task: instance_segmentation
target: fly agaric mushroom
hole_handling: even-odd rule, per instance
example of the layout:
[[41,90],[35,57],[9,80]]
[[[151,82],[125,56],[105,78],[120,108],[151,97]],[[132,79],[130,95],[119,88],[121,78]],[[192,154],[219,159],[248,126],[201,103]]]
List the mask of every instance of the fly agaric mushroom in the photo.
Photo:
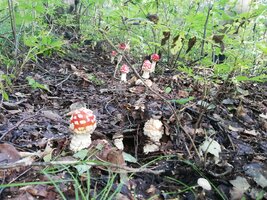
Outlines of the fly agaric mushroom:
[[115,79],[116,77],[116,76],[118,68],[119,65],[122,60],[122,56],[123,58],[122,54],[126,51],[129,51],[130,47],[129,48],[129,44],[123,43],[121,43],[118,45],[119,53],[117,60],[117,64],[115,68],[114,75],[113,75]]
[[152,70],[151,62],[149,60],[145,60],[143,63],[142,69],[143,73],[142,77],[145,79],[148,79],[150,77],[149,74]]
[[120,71],[121,73],[121,81],[123,82],[127,82],[127,81],[126,77],[128,72],[129,72],[129,67],[125,64],[124,63],[121,67]]
[[143,131],[144,131],[144,135],[148,136],[150,140],[147,144],[146,143],[143,149],[144,153],[146,154],[150,152],[154,152],[159,150],[160,143],[160,139],[161,139],[164,132],[163,127],[163,125],[161,121],[160,120],[151,118],[150,120],[149,120],[145,123]]
[[113,63],[115,58],[117,54],[117,52],[113,50],[111,53],[111,63]]
[[155,68],[156,64],[159,60],[160,58],[158,54],[155,53],[151,55],[152,64],[151,65],[152,70],[151,71],[152,73],[155,72]]
[[129,44],[124,43],[120,43],[118,46],[118,48],[122,51],[129,51],[130,47]]
[[71,112],[70,111],[71,116],[69,129],[74,133],[74,134],[71,140],[70,147],[72,151],[76,152],[82,149],[89,147],[91,143],[91,135],[95,129],[96,127],[96,118],[92,110],[83,107],[83,108],[78,109]]

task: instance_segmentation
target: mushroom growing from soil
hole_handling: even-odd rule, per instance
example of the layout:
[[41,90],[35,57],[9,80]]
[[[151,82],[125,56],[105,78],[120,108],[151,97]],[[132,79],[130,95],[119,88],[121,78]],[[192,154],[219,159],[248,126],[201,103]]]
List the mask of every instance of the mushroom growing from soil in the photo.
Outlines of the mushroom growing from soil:
[[144,153],[146,154],[150,152],[154,152],[159,150],[160,143],[160,139],[162,138],[164,131],[162,122],[160,120],[151,118],[150,120],[149,120],[145,123],[143,131],[144,131],[144,135],[145,135],[150,138],[149,139],[150,141],[146,144],[145,145],[143,149]]
[[155,68],[156,64],[159,60],[160,58],[158,54],[155,53],[151,55],[152,64],[151,65],[152,70],[151,71],[152,73],[155,72]]
[[70,147],[72,151],[76,152],[82,149],[89,147],[91,143],[91,135],[95,129],[96,127],[96,118],[92,110],[83,107],[83,108],[78,109],[70,112],[71,116],[69,129],[73,132],[73,136],[71,140]]
[[150,77],[149,73],[151,73],[152,69],[151,62],[149,60],[145,60],[143,63],[142,68],[143,73],[142,77],[145,79],[148,79]]
[[113,63],[115,58],[117,54],[117,52],[113,50],[111,53],[111,63]]
[[125,64],[124,63],[121,67],[120,71],[121,73],[121,81],[123,82],[127,82],[126,75],[127,77],[127,73],[129,73],[129,67]]
[[117,60],[117,64],[114,72],[114,78],[116,78],[116,75],[118,68],[119,65],[122,60],[122,56],[123,58],[122,54],[126,51],[129,51],[130,47],[129,48],[129,44],[123,43],[121,43],[118,45],[119,53]]

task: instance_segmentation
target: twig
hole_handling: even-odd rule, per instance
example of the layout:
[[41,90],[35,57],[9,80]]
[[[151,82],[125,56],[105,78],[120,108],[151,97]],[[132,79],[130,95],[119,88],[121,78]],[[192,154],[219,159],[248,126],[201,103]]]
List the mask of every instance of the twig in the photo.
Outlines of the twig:
[[34,117],[38,115],[40,110],[37,112],[37,113],[31,116],[29,116],[23,119],[16,123],[16,125],[15,125],[2,134],[1,138],[0,136],[0,141],[9,133],[18,127],[25,121]]
[[204,56],[204,48],[206,35],[208,20],[209,20],[210,12],[212,9],[213,5],[210,1],[210,5],[209,6],[207,15],[206,20],[204,25],[203,36],[201,47],[201,56]]
[[[123,52],[122,55],[125,61],[130,67],[134,73],[143,83],[147,89],[148,89],[156,95],[167,104],[172,111],[174,115],[176,121],[176,125],[179,131],[180,126],[179,122],[179,118],[176,111],[169,101],[164,97],[153,89],[146,84],[144,80],[137,71],[131,64],[127,58],[124,54]],[[198,151],[190,134],[185,131],[184,132],[192,144],[196,153],[197,153],[198,158],[201,159],[201,157]],[[109,38],[108,38],[103,30],[99,30],[100,33],[103,34],[103,35],[110,45],[117,51],[118,51],[117,47],[111,42]],[[186,143],[185,144],[186,146]]]
[[73,161],[69,160],[71,161],[60,161],[40,162],[31,162],[33,163],[25,162],[20,162],[20,161],[12,163],[8,163],[6,164],[0,165],[0,169],[8,169],[20,167],[31,166],[43,166],[45,167],[50,166],[67,165],[71,165],[84,164],[88,166],[102,166],[119,169],[118,171],[114,170],[116,171],[112,170],[112,171],[120,173],[135,173],[140,172],[156,174],[160,174],[164,172],[164,170],[154,170],[146,168],[141,167],[139,168],[133,168],[125,166],[113,164],[107,162],[99,163],[92,161],[86,161],[88,162],[80,161]]
[[62,84],[69,79],[72,74],[69,74],[66,78],[54,86],[56,86],[56,87]]
[[17,33],[16,32],[16,23],[14,13],[14,9],[13,2],[12,0],[8,0],[8,8],[10,17],[10,21],[13,34],[15,47],[15,58],[17,57],[18,49]]

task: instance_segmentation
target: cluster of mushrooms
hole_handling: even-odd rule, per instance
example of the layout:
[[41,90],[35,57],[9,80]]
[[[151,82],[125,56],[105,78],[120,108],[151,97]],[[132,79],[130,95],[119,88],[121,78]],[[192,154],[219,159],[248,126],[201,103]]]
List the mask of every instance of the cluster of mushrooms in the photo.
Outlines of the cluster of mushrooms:
[[[85,107],[81,107],[70,112],[68,115],[71,115],[69,128],[73,134],[70,144],[70,149],[75,152],[76,152],[89,147],[92,143],[91,139],[91,135],[97,127],[96,117],[93,113],[93,111]],[[144,135],[148,137],[148,142],[144,146],[142,151],[146,154],[152,152],[159,151],[160,144],[160,140],[164,134],[164,130],[162,122],[160,120],[151,118],[145,123],[143,131]],[[150,73],[155,72],[155,67],[160,58],[158,54],[152,54],[150,58],[152,60],[146,60],[143,62],[142,69],[143,72],[142,77],[145,81],[150,79]],[[116,67],[116,70],[122,59],[122,55],[124,52],[129,50],[129,44],[122,43],[118,45],[119,52],[113,51],[111,53],[111,63],[113,63],[116,56],[118,63]],[[113,139],[114,144],[118,149],[122,150],[124,149],[123,140],[123,136],[114,134]],[[127,73],[129,73],[129,68],[126,64],[122,64],[120,68],[122,82],[127,82]],[[140,84],[141,80],[137,80],[136,85]]]
[[[70,144],[70,149],[75,152],[76,152],[89,147],[92,144],[91,135],[97,127],[96,117],[93,113],[93,111],[84,107],[74,110],[67,114],[71,116],[70,121],[70,125],[69,127],[73,134]],[[147,136],[149,139],[148,143],[146,143],[143,149],[144,153],[146,154],[150,152],[154,152],[159,150],[160,144],[160,140],[164,133],[163,125],[160,120],[151,118],[145,123],[143,131],[145,136]],[[123,150],[124,148],[122,135],[117,135],[115,134],[113,138],[114,144],[118,149]]]
[[[142,72],[143,70],[142,78],[143,78],[145,83],[149,86],[151,86],[150,82],[148,81],[150,77],[150,73],[154,73],[155,71],[156,63],[160,60],[160,56],[157,54],[155,53],[150,56],[150,60],[144,60],[143,64],[142,65]],[[111,51],[110,57],[111,59],[111,63],[114,63],[115,58],[117,57],[117,64],[115,69],[114,76],[116,75],[118,67],[122,60],[122,54],[130,50],[129,44],[122,43],[118,45],[118,52],[114,51],[115,50]],[[126,64],[122,64],[120,68],[121,76],[121,82],[127,82],[127,73],[129,73],[129,68]],[[139,79],[139,80],[136,81],[136,85],[139,85],[143,83],[143,81]]]

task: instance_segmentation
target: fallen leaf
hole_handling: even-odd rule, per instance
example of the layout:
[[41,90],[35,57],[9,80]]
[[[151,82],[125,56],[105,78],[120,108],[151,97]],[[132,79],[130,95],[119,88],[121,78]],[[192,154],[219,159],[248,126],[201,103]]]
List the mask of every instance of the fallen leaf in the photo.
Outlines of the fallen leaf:
[[45,117],[51,120],[58,122],[62,121],[62,120],[61,116],[54,112],[50,110],[44,110],[46,111],[42,111],[42,112],[44,116]]
[[12,163],[17,161],[20,160],[21,157],[19,153],[14,146],[10,145],[12,144],[2,143],[4,144],[0,144],[0,163]]
[[243,195],[250,187],[250,186],[246,179],[243,177],[238,176],[235,180],[230,180],[230,182],[233,186],[233,187],[230,192],[231,196],[231,199],[236,200],[242,199]]
[[211,138],[207,137],[205,141],[201,144],[199,148],[200,152],[202,155],[206,152],[211,154],[215,156],[214,157],[215,163],[218,163],[219,161],[219,154],[221,151],[221,147],[219,143]]
[[125,161],[133,163],[137,163],[137,159],[131,155],[125,152],[122,152],[123,157]]
[[241,128],[234,127],[230,125],[229,124],[228,129],[235,132],[241,132],[245,129]]
[[261,164],[257,163],[252,163],[244,166],[243,169],[244,169],[246,174],[252,177],[255,182],[260,186],[263,188],[267,187],[267,167]]
[[263,113],[258,116],[262,117],[260,118],[267,119],[267,113],[265,114],[264,115]]
[[244,133],[249,135],[256,136],[259,134],[259,133],[254,130],[245,130]]

